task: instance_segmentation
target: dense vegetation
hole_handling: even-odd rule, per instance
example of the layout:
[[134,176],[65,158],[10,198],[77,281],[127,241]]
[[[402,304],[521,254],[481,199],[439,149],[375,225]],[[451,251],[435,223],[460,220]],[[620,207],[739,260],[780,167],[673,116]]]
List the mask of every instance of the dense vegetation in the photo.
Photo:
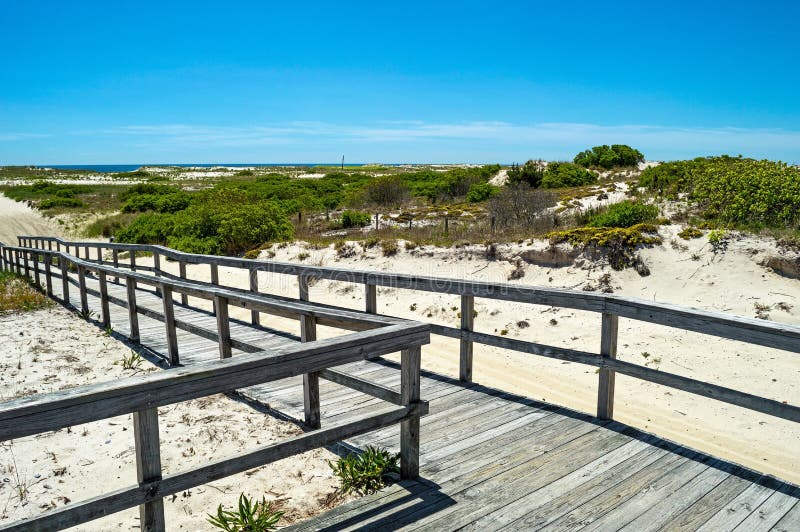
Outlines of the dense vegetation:
[[556,162],[546,163],[540,160],[529,160],[522,166],[514,164],[508,172],[508,182],[513,185],[525,184],[533,188],[566,188],[591,184],[597,181],[597,175],[576,164],[565,162]]
[[781,162],[722,156],[667,163],[645,170],[639,180],[641,186],[666,197],[675,198],[682,194],[696,207],[703,218],[720,223],[746,227],[767,227],[796,229],[800,228],[800,169]]
[[590,168],[597,167],[606,169],[610,169],[615,167],[632,166],[644,161],[644,155],[639,151],[626,145],[615,144],[610,146],[607,145],[597,146],[579,153],[574,158],[573,162],[583,167]]
[[276,202],[262,199],[245,190],[229,187],[219,186],[212,189],[196,193],[190,206],[175,213],[147,213],[137,218],[127,227],[117,233],[117,239],[123,242],[164,244],[186,252],[212,254],[239,254],[265,242],[287,240],[293,237],[293,227],[284,211]]
[[603,211],[589,217],[587,225],[593,227],[603,227],[624,228],[631,227],[635,225],[654,221],[658,215],[658,210],[657,206],[629,200],[610,205]]

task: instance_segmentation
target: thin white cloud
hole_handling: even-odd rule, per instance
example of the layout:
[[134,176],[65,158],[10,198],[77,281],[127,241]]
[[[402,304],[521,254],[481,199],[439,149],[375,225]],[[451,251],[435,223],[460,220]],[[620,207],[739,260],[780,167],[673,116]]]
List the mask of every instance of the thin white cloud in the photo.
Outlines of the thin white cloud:
[[7,142],[20,141],[50,137],[50,134],[30,133],[24,133],[16,132],[14,133],[0,133],[0,142]]
[[497,121],[450,123],[433,123],[409,120],[405,121],[378,121],[368,124],[340,124],[316,121],[302,121],[241,127],[179,124],[140,124],[108,129],[94,134],[129,137],[137,147],[154,146],[177,148],[291,146],[295,148],[322,145],[337,146],[358,145],[366,151],[380,152],[380,146],[404,147],[411,154],[417,147],[448,146],[448,155],[462,149],[465,155],[475,156],[474,146],[479,146],[485,159],[515,157],[565,158],[588,146],[616,143],[630,144],[640,149],[651,158],[676,158],[724,153],[800,160],[800,131],[780,129],[720,127],[674,127],[642,124],[604,125],[585,123],[551,123],[519,124]]

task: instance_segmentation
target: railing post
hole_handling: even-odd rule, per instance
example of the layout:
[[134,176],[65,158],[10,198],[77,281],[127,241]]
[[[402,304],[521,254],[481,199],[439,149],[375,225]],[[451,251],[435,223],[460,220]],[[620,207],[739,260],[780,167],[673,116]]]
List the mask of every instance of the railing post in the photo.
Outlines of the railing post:
[[29,257],[30,251],[26,250],[23,252],[24,262],[24,266],[25,274],[26,278],[30,279],[30,270]]
[[126,280],[126,287],[129,316],[130,330],[129,338],[131,342],[139,343],[140,339],[138,320],[138,312],[136,298],[136,281],[132,278],[128,277]]
[[103,263],[102,250],[100,246],[99,246],[95,249],[97,249],[97,259],[98,265],[102,265]]
[[[419,476],[419,447],[420,441],[419,437],[420,419],[418,415],[401,422],[400,435],[401,479],[411,479]],[[403,405],[409,406],[420,401],[420,382],[421,348],[419,346],[406,349],[401,351],[401,398]]]
[[66,257],[60,257],[60,263],[62,286],[62,302],[65,306],[69,306],[71,303],[69,293],[69,287],[68,272],[67,261]]
[[131,250],[129,251],[130,263],[130,267],[131,271],[136,271],[136,257],[135,250]]
[[[117,249],[113,249],[112,252],[112,257],[113,265],[114,269],[119,268],[119,258],[118,256],[119,254]],[[119,284],[119,277],[115,275],[115,283]]]
[[101,310],[103,327],[108,330],[111,326],[111,321],[109,305],[107,281],[106,272],[101,270],[98,273],[101,304]]
[[34,250],[33,255],[33,266],[34,270],[35,284],[37,288],[41,288],[41,282],[39,268],[39,252]]
[[[257,270],[253,269],[249,269],[249,279],[250,291],[254,293],[258,293],[258,283]],[[252,324],[256,325],[260,325],[260,315],[258,311],[252,309],[251,314],[251,320]]]
[[[615,371],[600,367],[599,378],[597,412],[597,417],[601,419],[608,420],[613,418],[614,395],[615,381]],[[618,315],[603,312],[602,317],[601,340],[601,357],[604,359],[616,359],[617,353],[618,323]]]
[[[179,261],[179,272],[181,280],[186,280],[186,263],[182,261]],[[188,297],[186,293],[181,293],[181,302],[184,306],[188,304]]]
[[53,297],[52,274],[51,269],[52,265],[53,255],[48,253],[46,256],[45,265],[45,275],[46,289],[46,293],[48,297]]
[[232,355],[232,350],[228,309],[228,299],[224,297],[215,295],[214,298],[214,304],[216,311],[216,318],[219,341],[219,350],[221,359],[230,358]]
[[48,246],[48,251],[52,251],[52,240],[48,240],[47,242]]
[[[218,268],[217,264],[212,263],[210,266],[210,279],[212,285],[219,285],[218,272]],[[213,311],[216,315],[216,301],[213,305]]]
[[79,289],[80,295],[81,309],[82,313],[88,318],[89,311],[88,302],[88,297],[86,289],[86,271],[84,266],[78,265]]
[[365,282],[365,309],[367,313],[377,314],[377,287],[374,285]]
[[87,244],[87,246],[84,246],[85,256],[85,260],[87,261],[91,261],[90,254],[90,248]]
[[[472,382],[473,352],[473,340],[463,337],[463,332],[460,342],[460,366],[459,377],[462,382]],[[468,295],[461,295],[461,331],[473,331],[474,327],[474,296]]]
[[179,355],[173,302],[172,287],[163,283],[161,287],[162,293],[163,311],[166,331],[168,352],[170,366],[177,366],[179,363]]
[[[160,481],[162,477],[158,420],[158,413],[156,408],[151,408],[133,413],[134,433],[137,471],[137,481],[140,485],[155,481]],[[165,532],[165,523],[163,501],[162,497],[139,506],[140,521],[139,526],[143,532]]]
[[[319,385],[319,371],[303,374],[304,409],[305,424],[313,429],[321,428],[320,400]],[[301,328],[301,342],[311,342],[316,340],[316,319],[314,316],[302,314],[300,318]],[[299,293],[299,299],[303,301],[309,301],[309,293],[308,278],[302,275],[298,275]]]
[[[161,276],[160,259],[160,254],[154,251],[153,257],[154,263],[153,261],[154,267],[154,274],[157,278]],[[160,287],[156,284],[156,294],[160,296]]]

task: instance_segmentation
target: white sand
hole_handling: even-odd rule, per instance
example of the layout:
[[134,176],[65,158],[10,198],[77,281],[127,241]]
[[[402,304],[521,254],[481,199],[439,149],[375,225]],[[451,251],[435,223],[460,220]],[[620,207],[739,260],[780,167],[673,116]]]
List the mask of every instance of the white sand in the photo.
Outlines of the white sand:
[[[126,415],[45,434],[0,443],[0,525],[5,523],[136,483],[132,416]],[[122,369],[120,361],[131,349],[66,310],[56,308],[0,318],[0,344],[4,349],[0,364],[0,400],[109,380],[159,370],[145,360],[138,371]],[[232,508],[242,491],[254,497],[276,501],[286,511],[285,522],[291,522],[317,513],[332,503],[337,482],[325,460],[336,460],[335,454],[323,449],[317,449],[164,499],[169,530],[197,530],[210,528],[205,519],[220,503]],[[165,473],[177,472],[262,445],[282,440],[301,432],[297,426],[269,416],[222,394],[159,408],[162,463]],[[132,509],[74,528],[78,530],[139,530],[138,510]],[[22,486],[27,493],[21,498],[19,490]]]
[[37,211],[31,208],[24,203],[15,201],[0,193],[0,241],[8,245],[17,245],[17,235],[38,235],[61,236],[62,232],[59,225],[55,221],[45,218]]

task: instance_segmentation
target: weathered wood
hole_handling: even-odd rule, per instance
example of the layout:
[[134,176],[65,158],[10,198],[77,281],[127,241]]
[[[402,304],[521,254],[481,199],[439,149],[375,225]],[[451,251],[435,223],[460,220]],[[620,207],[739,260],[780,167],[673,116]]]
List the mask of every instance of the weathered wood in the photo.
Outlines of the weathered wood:
[[41,283],[39,267],[39,255],[37,251],[32,254],[33,260],[33,266],[34,272],[35,284],[37,288],[41,288],[42,284]]
[[[218,270],[218,266],[215,264],[210,264],[210,281],[212,285],[219,285]],[[212,312],[216,314],[216,305],[214,305]]]
[[409,324],[392,326],[304,344],[292,344],[275,348],[266,357],[264,353],[245,354],[232,359],[196,363],[189,367],[72,388],[46,394],[13,399],[0,404],[0,441],[94,421],[142,409],[165,405],[324,369],[331,366],[377,357],[412,346],[427,343],[429,339],[427,328],[421,324]]
[[[157,484],[162,478],[157,408],[150,408],[133,413],[134,435],[137,472],[137,481],[141,487],[150,484]],[[163,499],[159,497],[139,505],[140,529],[144,531],[161,532],[165,531],[165,524]],[[152,497],[158,490],[149,490]]]
[[[611,370],[604,368],[600,368],[599,373],[599,378],[597,408],[597,417],[606,420],[614,418],[613,417],[615,378],[615,373]],[[603,359],[616,359],[617,353],[618,325],[618,316],[607,313],[602,313],[601,342],[600,352]]]
[[126,281],[127,300],[129,319],[129,338],[131,342],[136,343],[140,341],[136,295],[136,281],[129,277]]
[[232,355],[232,350],[229,319],[228,312],[228,300],[220,296],[214,296],[214,303],[216,310],[216,317],[218,336],[219,350],[221,359],[230,358]]
[[[114,268],[119,268],[119,253],[117,249],[113,249],[112,252],[112,263]],[[119,283],[119,276],[115,277],[115,283]]]
[[101,304],[101,317],[103,326],[107,331],[111,326],[111,317],[110,313],[106,272],[101,270],[98,274]]
[[[182,280],[187,280],[186,274],[187,276],[186,269],[186,263],[182,261],[179,261],[179,275]],[[188,297],[186,293],[181,293],[181,302],[184,306],[188,304]]]
[[86,289],[86,268],[80,264],[78,267],[79,287],[79,291],[81,307],[81,312],[88,318],[90,310],[88,305],[88,301]]
[[618,360],[608,359],[603,362],[602,366],[623,374],[685,391],[777,417],[800,423],[800,407],[761,397],[682,376]]
[[[462,337],[460,341],[460,356],[459,377],[462,382],[472,382],[473,352],[473,344],[471,340]],[[474,327],[474,297],[469,295],[461,295],[461,329],[465,331],[472,331]]]
[[365,283],[365,309],[367,313],[371,313],[373,314],[377,313],[377,288],[375,284]]
[[[258,280],[257,273],[258,273],[256,269],[250,269],[249,272],[249,285],[250,291],[254,293],[258,293]],[[254,310],[251,313],[251,320],[252,324],[256,325],[260,324],[260,316],[258,311]]]
[[136,271],[136,252],[132,250],[132,251],[129,252],[130,264],[129,266],[131,271]]
[[373,431],[400,422],[408,417],[424,415],[428,409],[424,402],[408,407],[397,408],[388,412],[306,433],[275,444],[263,446],[251,451],[212,462],[194,469],[164,476],[160,479],[125,488],[81,502],[71,504],[36,517],[29,518],[10,524],[10,530],[23,530],[54,531],[77,525],[102,516],[117,512],[201,485],[261,466],[313,449],[325,446],[349,437]]
[[175,323],[175,319],[172,292],[172,286],[167,284],[162,284],[161,287],[165,325],[168,353],[169,364],[173,367],[179,365],[179,353]]
[[[419,454],[420,436],[419,432],[420,422],[419,417],[415,417],[401,422],[400,438],[401,479],[411,479],[419,476]],[[401,353],[401,400],[404,405],[410,405],[416,403],[420,400],[420,379],[421,351],[420,347],[403,349]]]
[[53,297],[52,271],[52,255],[48,255],[45,264],[45,273],[46,289],[46,293],[48,297]]
[[61,268],[62,288],[62,303],[66,306],[70,306],[69,285],[68,270],[67,261],[66,257],[62,256],[59,258],[60,270]]
[[[304,420],[306,425],[312,428],[316,429],[320,427],[321,420],[320,407],[319,372],[312,372],[303,375],[303,390]],[[301,325],[301,342],[312,342],[316,340],[316,320],[314,316],[306,315],[301,315],[300,319]],[[298,276],[299,292],[299,299],[302,301],[308,301],[309,297],[308,284],[308,279],[302,276]]]
[[303,390],[304,418],[305,424],[312,429],[317,429],[321,427],[320,411],[319,372],[311,372],[303,375]]
[[[160,277],[162,274],[160,263],[160,259],[161,255],[154,251],[153,258],[153,272],[156,277]],[[161,288],[157,284],[155,288],[157,296],[161,294]]]
[[336,383],[394,404],[399,405],[403,405],[401,394],[389,388],[349,374],[344,372],[331,369],[326,369],[319,372],[319,377]]

